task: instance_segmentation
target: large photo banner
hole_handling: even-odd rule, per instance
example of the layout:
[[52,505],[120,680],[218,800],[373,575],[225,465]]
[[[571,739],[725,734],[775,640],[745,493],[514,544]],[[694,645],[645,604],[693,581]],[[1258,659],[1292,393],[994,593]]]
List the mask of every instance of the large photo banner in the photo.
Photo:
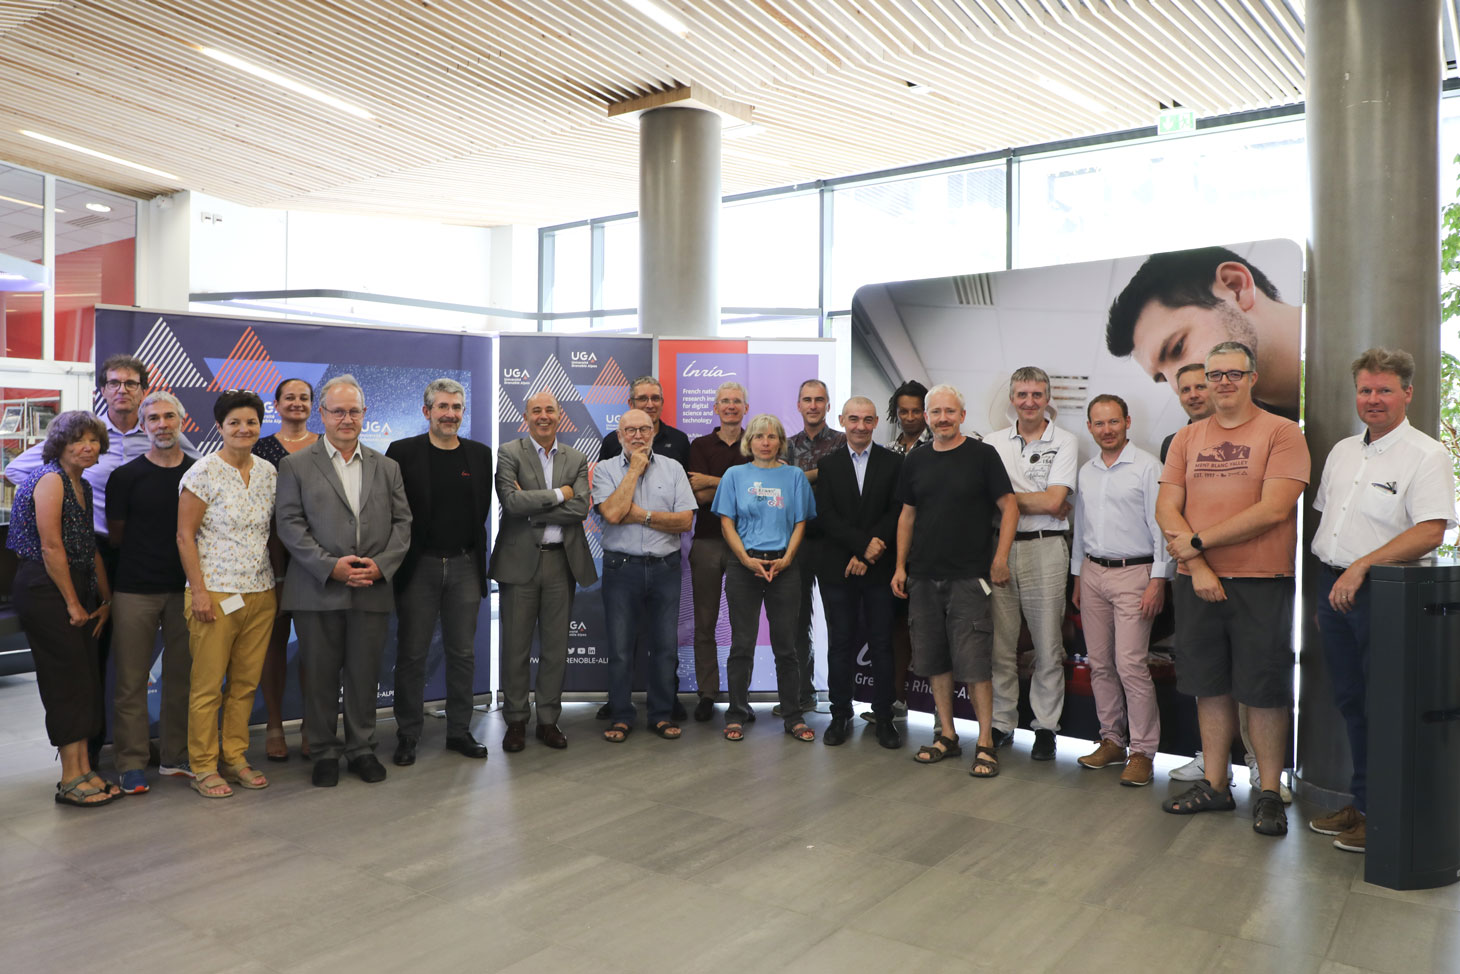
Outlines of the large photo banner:
[[[892,387],[907,379],[955,385],[967,399],[966,433],[988,437],[1014,423],[1007,390],[1011,371],[1032,364],[1050,374],[1053,420],[1076,437],[1081,465],[1099,452],[1086,427],[1086,403],[1097,394],[1117,394],[1128,403],[1131,419],[1130,440],[1157,457],[1166,438],[1188,421],[1176,375],[1185,365],[1203,362],[1209,349],[1221,341],[1240,340],[1256,350],[1258,379],[1254,392],[1263,407],[1292,419],[1298,416],[1301,359],[1303,248],[1291,240],[1266,240],[1093,262],[867,285],[855,292],[852,311],[855,332],[885,353],[881,364]],[[912,677],[912,707],[931,711],[926,681]],[[959,715],[972,719],[971,707],[960,688]],[[871,676],[866,666],[858,677],[859,689]],[[885,444],[895,433],[895,428],[877,436]],[[1067,647],[1075,635],[1067,623]]]
[[[617,430],[618,418],[628,408],[630,381],[648,373],[652,363],[652,339],[647,336],[622,336],[503,334],[498,341],[499,373],[497,424],[498,447],[529,435],[523,412],[527,398],[545,390],[554,394],[563,413],[557,439],[587,455],[591,473],[598,460],[604,435]],[[599,584],[578,589],[573,605],[564,688],[568,692],[607,692],[608,649]],[[591,513],[585,524],[588,545],[601,574],[603,551],[598,516]],[[538,660],[538,642],[535,634],[531,664],[534,682]]]
[[[212,405],[222,391],[246,389],[257,393],[266,405],[261,436],[276,433],[280,425],[272,407],[276,386],[285,379],[303,379],[317,390],[324,381],[341,374],[353,374],[363,389],[368,410],[360,442],[383,452],[392,441],[426,432],[427,423],[421,411],[424,386],[440,376],[458,380],[466,390],[468,409],[459,435],[490,442],[493,415],[491,338],[483,336],[112,308],[97,309],[95,351],[98,367],[110,354],[133,354],[148,364],[152,389],[172,392],[189,412],[182,430],[204,455],[216,451],[222,444],[212,418]],[[490,604],[483,599],[476,646],[475,692],[490,690]],[[378,689],[378,707],[390,707],[394,702],[395,617],[392,613]],[[426,699],[445,697],[444,653],[438,630],[428,653]],[[288,648],[290,667],[284,702],[285,720],[302,714],[297,675],[297,640],[292,633]],[[149,712],[155,722],[159,700],[157,682],[161,664],[159,657],[153,663],[148,692]],[[256,700],[252,722],[264,720],[262,697]],[[307,427],[314,432],[324,432],[316,410]]]
[[[743,339],[659,338],[656,359],[665,399],[662,419],[694,439],[712,432],[719,424],[712,407],[720,384],[732,381],[745,386],[748,409],[745,421],[760,413],[775,414],[791,437],[804,428],[796,403],[802,381],[819,378],[829,389],[828,423],[835,428],[845,390],[838,388],[834,342],[830,339]],[[679,627],[679,673],[682,689],[694,685],[693,632],[693,604],[688,563],[690,535],[685,535]],[[774,691],[777,687],[766,619],[762,613],[758,635],[751,690]],[[826,633],[819,596],[813,596],[812,638],[815,686],[826,688]],[[728,605],[723,595],[715,634],[723,681],[730,640]]]

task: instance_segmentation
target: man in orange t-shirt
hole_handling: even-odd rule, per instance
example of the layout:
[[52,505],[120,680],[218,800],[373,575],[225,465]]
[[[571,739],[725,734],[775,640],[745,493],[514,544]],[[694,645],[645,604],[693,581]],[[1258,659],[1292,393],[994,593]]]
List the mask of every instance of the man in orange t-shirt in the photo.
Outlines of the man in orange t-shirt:
[[[1237,702],[1248,707],[1250,730],[1262,783],[1277,783],[1283,767],[1292,699],[1292,624],[1298,500],[1310,476],[1310,454],[1297,424],[1260,409],[1251,396],[1257,377],[1253,352],[1240,342],[1222,342],[1206,358],[1206,376],[1216,408],[1213,415],[1181,429],[1173,440],[1161,478],[1155,516],[1168,541],[1168,551],[1179,563],[1174,592],[1179,652],[1177,662],[1178,689],[1198,698],[1198,719],[1206,761],[1205,777],[1162,806],[1168,813],[1183,814],[1236,808],[1229,786],[1228,756],[1238,727]],[[1253,807],[1253,830],[1270,835],[1286,834],[1286,817],[1278,791],[1264,788]]]

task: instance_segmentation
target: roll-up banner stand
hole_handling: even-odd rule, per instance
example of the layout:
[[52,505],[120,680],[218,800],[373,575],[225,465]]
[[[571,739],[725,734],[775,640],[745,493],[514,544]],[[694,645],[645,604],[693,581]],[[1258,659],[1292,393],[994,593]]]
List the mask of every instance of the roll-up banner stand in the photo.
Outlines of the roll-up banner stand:
[[[529,435],[523,414],[526,400],[544,389],[556,396],[563,413],[557,439],[587,455],[591,477],[606,433],[617,430],[618,417],[628,408],[630,381],[651,372],[653,340],[648,336],[551,335],[507,333],[498,338],[497,447]],[[570,622],[567,664],[563,688],[568,693],[607,692],[608,650],[600,584],[576,591]],[[585,522],[588,545],[601,574],[603,553],[600,523],[595,512]],[[531,668],[534,684],[538,662],[539,640],[534,633]],[[636,685],[642,688],[642,666],[636,668]]]
[[[782,423],[789,438],[804,428],[796,403],[802,381],[818,378],[828,386],[828,423],[835,428],[845,387],[845,379],[837,375],[835,343],[832,339],[718,339],[665,337],[657,339],[656,361],[665,399],[662,419],[684,432],[691,440],[711,433],[719,424],[713,410],[716,390],[724,382],[736,381],[746,388],[748,407],[745,423],[759,413],[773,413]],[[683,564],[679,627],[679,674],[682,690],[694,686],[693,631],[693,603],[688,562],[691,534],[685,534],[682,546]],[[757,637],[751,690],[775,691],[776,681],[766,619],[763,612]],[[814,681],[819,690],[826,687],[826,635],[819,594],[814,592],[812,634]],[[723,682],[730,641],[727,603],[722,594],[721,608],[716,627],[716,640]]]
[[[1017,368],[1036,365],[1050,374],[1055,422],[1076,436],[1082,465],[1099,453],[1086,425],[1086,404],[1093,396],[1110,393],[1126,400],[1132,421],[1129,435],[1132,443],[1158,457],[1164,439],[1189,421],[1175,392],[1175,374],[1184,364],[1201,361],[1216,342],[1239,339],[1255,349],[1259,379],[1255,392],[1263,407],[1296,420],[1298,414],[1301,319],[1303,296],[1303,248],[1291,240],[1273,239],[1165,254],[1137,277],[1152,255],[861,286],[852,304],[853,329],[873,349],[891,389],[907,379],[955,385],[967,400],[965,431],[987,437],[1015,422],[1008,400],[1009,375]],[[1129,302],[1137,291],[1158,297],[1144,301],[1132,328],[1108,328],[1113,303],[1124,294]],[[932,711],[926,679],[911,677],[910,707]],[[1071,652],[1084,653],[1078,613],[1066,618],[1065,641]],[[1157,651],[1169,650],[1171,627],[1169,608],[1153,633]],[[1021,633],[1021,673],[1026,680],[1033,663],[1028,631]],[[956,716],[973,719],[971,704],[959,686]],[[865,662],[856,681],[860,689],[871,676]],[[879,430],[878,442],[888,443],[896,429]],[[1323,458],[1313,458],[1316,476]]]
[[[368,411],[360,442],[383,453],[391,441],[424,433],[428,424],[421,411],[423,390],[432,379],[445,376],[461,383],[467,392],[467,414],[459,435],[490,443],[493,427],[491,336],[417,330],[178,313],[99,306],[96,313],[95,352],[97,367],[111,354],[134,354],[148,365],[152,390],[172,392],[189,412],[182,431],[204,455],[219,450],[222,442],[212,419],[212,405],[222,391],[246,389],[257,393],[266,405],[261,435],[270,435],[280,428],[272,407],[275,389],[283,379],[302,378],[317,390],[324,381],[346,373],[354,375],[363,389]],[[486,693],[492,686],[490,604],[484,599],[478,621],[474,693]],[[426,699],[445,698],[444,653],[438,630],[428,653]],[[378,707],[392,706],[396,618],[393,612],[380,673]],[[291,720],[303,714],[295,661],[299,644],[292,632],[288,650],[291,672],[285,689],[284,717]],[[149,677],[148,706],[155,731],[159,702],[160,638]],[[265,715],[262,697],[256,699],[251,722],[263,722]],[[308,429],[323,433],[316,408]],[[105,411],[98,394],[97,412]]]

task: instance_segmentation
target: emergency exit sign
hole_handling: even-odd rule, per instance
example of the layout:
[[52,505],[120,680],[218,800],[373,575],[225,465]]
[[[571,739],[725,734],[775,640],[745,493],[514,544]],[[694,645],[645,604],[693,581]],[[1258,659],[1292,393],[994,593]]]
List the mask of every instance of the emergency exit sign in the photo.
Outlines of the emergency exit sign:
[[1158,113],[1158,135],[1164,136],[1196,131],[1196,118],[1194,109],[1175,108],[1162,110]]

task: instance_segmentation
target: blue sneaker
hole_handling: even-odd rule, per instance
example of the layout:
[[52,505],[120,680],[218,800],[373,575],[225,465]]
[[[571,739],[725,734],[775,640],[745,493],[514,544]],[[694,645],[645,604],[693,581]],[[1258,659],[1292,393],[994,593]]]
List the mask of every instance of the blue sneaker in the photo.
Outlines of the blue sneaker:
[[187,760],[183,760],[174,765],[164,763],[159,766],[159,774],[162,776],[179,776],[191,779],[194,777]]
[[140,794],[148,792],[150,789],[145,776],[145,772],[139,769],[124,772],[121,777],[120,787],[123,794]]

